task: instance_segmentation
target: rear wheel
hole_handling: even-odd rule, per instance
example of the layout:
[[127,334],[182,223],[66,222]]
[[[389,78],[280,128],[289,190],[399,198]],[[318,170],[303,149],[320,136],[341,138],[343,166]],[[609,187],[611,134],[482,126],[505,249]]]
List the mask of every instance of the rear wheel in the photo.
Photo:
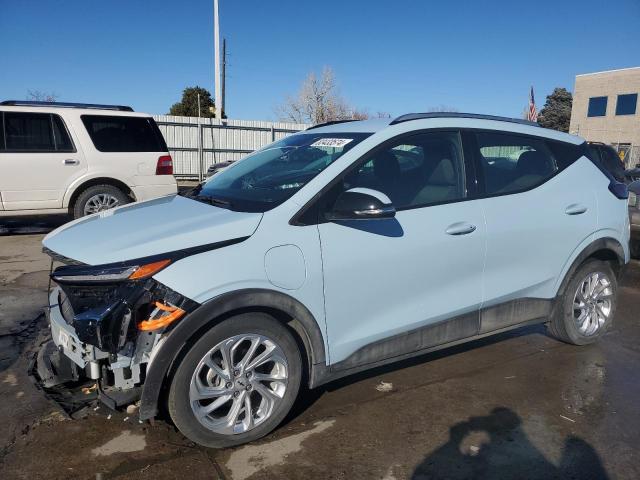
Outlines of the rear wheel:
[[74,218],[79,218],[83,216],[114,208],[131,202],[130,197],[120,189],[112,185],[102,184],[104,185],[95,185],[88,188],[81,192],[77,198],[73,207],[73,214]]
[[298,393],[301,379],[301,357],[295,340],[285,326],[268,315],[260,313],[246,313],[227,319],[206,332],[190,349],[180,363],[173,377],[169,391],[168,406],[171,418],[182,433],[194,442],[210,447],[227,447],[252,441],[265,435],[276,428],[290,410]]
[[583,345],[595,342],[611,326],[616,309],[617,281],[614,273],[609,263],[593,259],[586,262],[576,271],[569,282],[561,299],[557,309],[548,326],[551,334],[560,340],[577,345]]

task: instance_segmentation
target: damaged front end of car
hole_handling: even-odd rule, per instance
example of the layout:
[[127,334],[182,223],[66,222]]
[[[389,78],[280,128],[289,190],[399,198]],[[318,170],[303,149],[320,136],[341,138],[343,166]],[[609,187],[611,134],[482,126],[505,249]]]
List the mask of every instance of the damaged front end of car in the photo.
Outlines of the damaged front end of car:
[[71,264],[63,265],[51,271],[51,280],[56,284],[50,291],[47,313],[52,339],[43,345],[38,355],[36,374],[42,386],[46,388],[83,381],[94,383],[97,387],[98,398],[113,409],[138,401],[146,374],[157,348],[174,325],[199,305],[156,281],[152,276],[171,264],[175,259],[157,256],[139,260],[94,266]]

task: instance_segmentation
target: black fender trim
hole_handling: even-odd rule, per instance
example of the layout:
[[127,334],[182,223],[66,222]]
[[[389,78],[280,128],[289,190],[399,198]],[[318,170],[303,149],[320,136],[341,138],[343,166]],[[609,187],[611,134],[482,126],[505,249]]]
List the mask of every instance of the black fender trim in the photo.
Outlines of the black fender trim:
[[585,248],[576,258],[571,265],[564,277],[559,287],[556,298],[560,297],[564,294],[566,287],[573,275],[580,266],[587,258],[595,256],[597,257],[597,253],[603,251],[608,251],[613,253],[617,261],[616,268],[613,269],[617,274],[625,264],[625,258],[623,246],[616,239],[609,237],[604,237],[594,241]]
[[296,331],[303,341],[309,369],[309,386],[314,387],[315,365],[327,365],[323,337],[319,326],[314,317],[305,306],[291,296],[277,291],[264,289],[243,289],[224,294],[207,301],[179,322],[169,334],[156,352],[147,372],[142,392],[139,415],[141,420],[151,419],[157,415],[160,396],[165,381],[172,368],[175,361],[181,354],[186,344],[201,330],[212,326],[234,312],[249,309],[280,311],[291,318],[289,325]]

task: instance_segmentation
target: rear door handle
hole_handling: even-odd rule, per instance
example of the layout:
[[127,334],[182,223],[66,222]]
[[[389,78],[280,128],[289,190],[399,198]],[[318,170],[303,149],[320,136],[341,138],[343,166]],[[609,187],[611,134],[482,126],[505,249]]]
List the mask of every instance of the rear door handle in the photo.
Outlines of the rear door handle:
[[467,222],[458,222],[449,226],[445,231],[446,234],[453,235],[463,235],[472,233],[476,230],[476,226]]
[[564,212],[568,215],[577,215],[585,213],[589,209],[585,206],[580,204],[572,204],[568,206],[567,206]]
[[79,160],[75,159],[65,159],[63,162],[64,165],[79,165]]

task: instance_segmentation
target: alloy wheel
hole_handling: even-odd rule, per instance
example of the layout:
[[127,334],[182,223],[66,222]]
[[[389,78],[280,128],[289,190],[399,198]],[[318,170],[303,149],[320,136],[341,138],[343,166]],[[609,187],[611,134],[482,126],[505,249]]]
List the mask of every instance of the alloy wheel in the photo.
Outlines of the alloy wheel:
[[189,399],[192,411],[199,422],[206,428],[216,433],[228,435],[244,433],[255,428],[267,420],[274,412],[284,396],[288,381],[288,366],[283,349],[271,339],[263,335],[255,334],[242,334],[225,339],[210,350],[199,362],[192,376],[189,392]]
[[84,214],[87,215],[110,209],[115,207],[119,205],[119,200],[114,196],[110,194],[106,193],[101,193],[93,196],[89,198],[85,204],[84,209]]
[[574,296],[573,307],[573,317],[579,332],[585,336],[591,336],[599,332],[608,321],[612,311],[613,303],[613,289],[612,284],[607,275],[601,272],[590,272],[578,285],[577,291]]

